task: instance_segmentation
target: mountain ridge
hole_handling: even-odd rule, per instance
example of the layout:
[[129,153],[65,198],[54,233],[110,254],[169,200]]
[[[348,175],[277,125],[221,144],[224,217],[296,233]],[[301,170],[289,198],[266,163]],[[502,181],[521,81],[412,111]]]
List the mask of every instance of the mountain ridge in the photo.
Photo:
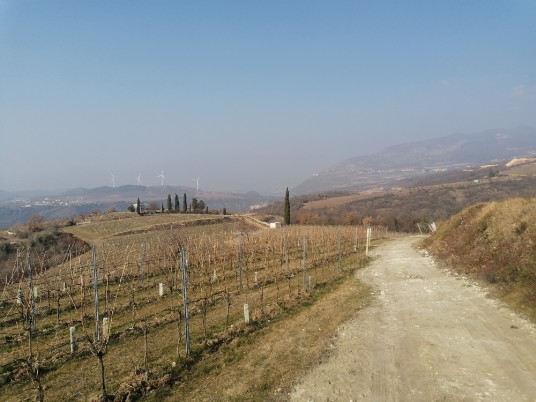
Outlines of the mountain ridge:
[[462,168],[466,166],[510,160],[516,157],[536,156],[536,129],[528,126],[521,126],[513,129],[492,129],[470,134],[456,133],[432,139],[404,143],[387,147],[376,153],[349,158],[309,178],[292,190],[296,194],[304,194],[316,192],[339,190],[357,191],[398,181],[404,179],[426,175],[427,173]]

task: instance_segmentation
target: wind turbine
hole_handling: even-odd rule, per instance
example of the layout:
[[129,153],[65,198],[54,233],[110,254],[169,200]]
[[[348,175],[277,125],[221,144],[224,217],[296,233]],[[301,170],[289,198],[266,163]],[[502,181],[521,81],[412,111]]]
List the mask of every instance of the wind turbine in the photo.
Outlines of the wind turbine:
[[164,172],[162,171],[160,175],[156,176],[160,178],[161,178],[161,184],[163,188],[164,183],[165,175],[164,177]]
[[198,193],[199,187],[199,181],[200,177],[196,177],[198,178],[192,178],[192,181],[196,182],[196,190]]
[[112,187],[115,188],[115,179],[119,178],[117,177],[112,174],[111,173],[112,181]]
[[140,185],[141,185],[141,175],[142,174],[138,175],[137,180],[137,184]]

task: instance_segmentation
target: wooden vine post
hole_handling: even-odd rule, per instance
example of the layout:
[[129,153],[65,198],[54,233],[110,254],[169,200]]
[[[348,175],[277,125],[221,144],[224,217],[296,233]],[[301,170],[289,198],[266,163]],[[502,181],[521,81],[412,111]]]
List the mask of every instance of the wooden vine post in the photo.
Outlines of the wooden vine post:
[[97,266],[96,247],[94,244],[92,247],[92,259],[93,271],[94,293],[95,317],[95,340],[98,341],[100,340],[99,319],[99,305],[98,282],[98,270]]
[[243,237],[241,232],[239,235],[239,290],[242,290],[243,286]]
[[302,258],[303,278],[303,286],[305,291],[307,291],[308,287],[307,268],[307,238],[304,234],[303,238],[303,242],[302,247],[303,245]]
[[182,286],[183,306],[185,326],[185,341],[186,355],[190,357],[190,324],[189,320],[188,297],[188,261],[187,252],[186,248],[182,247],[179,252],[180,254],[181,267],[182,277]]

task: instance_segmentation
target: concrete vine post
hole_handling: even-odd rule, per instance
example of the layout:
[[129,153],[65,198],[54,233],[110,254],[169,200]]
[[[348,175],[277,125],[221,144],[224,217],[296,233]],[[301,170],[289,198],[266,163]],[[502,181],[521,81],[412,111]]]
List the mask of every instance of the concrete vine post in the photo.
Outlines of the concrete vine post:
[[368,257],[369,251],[369,250],[372,234],[372,229],[370,226],[368,229],[367,227],[366,244],[366,254]]
[[76,347],[77,349],[76,342],[76,328],[75,326],[71,326],[69,330],[70,340],[70,353],[73,354],[76,352]]

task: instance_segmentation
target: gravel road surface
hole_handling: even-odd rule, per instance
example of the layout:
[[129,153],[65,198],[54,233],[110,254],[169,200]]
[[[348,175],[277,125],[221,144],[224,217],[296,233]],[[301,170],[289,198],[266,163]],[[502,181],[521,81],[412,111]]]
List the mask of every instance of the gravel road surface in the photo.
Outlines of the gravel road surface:
[[296,386],[290,398],[294,401],[536,401],[536,330],[534,326],[510,310],[501,303],[486,297],[486,292],[472,281],[438,268],[430,257],[412,247],[419,237],[408,237],[387,242],[376,250],[377,257],[371,265],[357,273],[359,279],[373,286],[374,298],[372,304],[340,328],[328,360],[311,370]]

